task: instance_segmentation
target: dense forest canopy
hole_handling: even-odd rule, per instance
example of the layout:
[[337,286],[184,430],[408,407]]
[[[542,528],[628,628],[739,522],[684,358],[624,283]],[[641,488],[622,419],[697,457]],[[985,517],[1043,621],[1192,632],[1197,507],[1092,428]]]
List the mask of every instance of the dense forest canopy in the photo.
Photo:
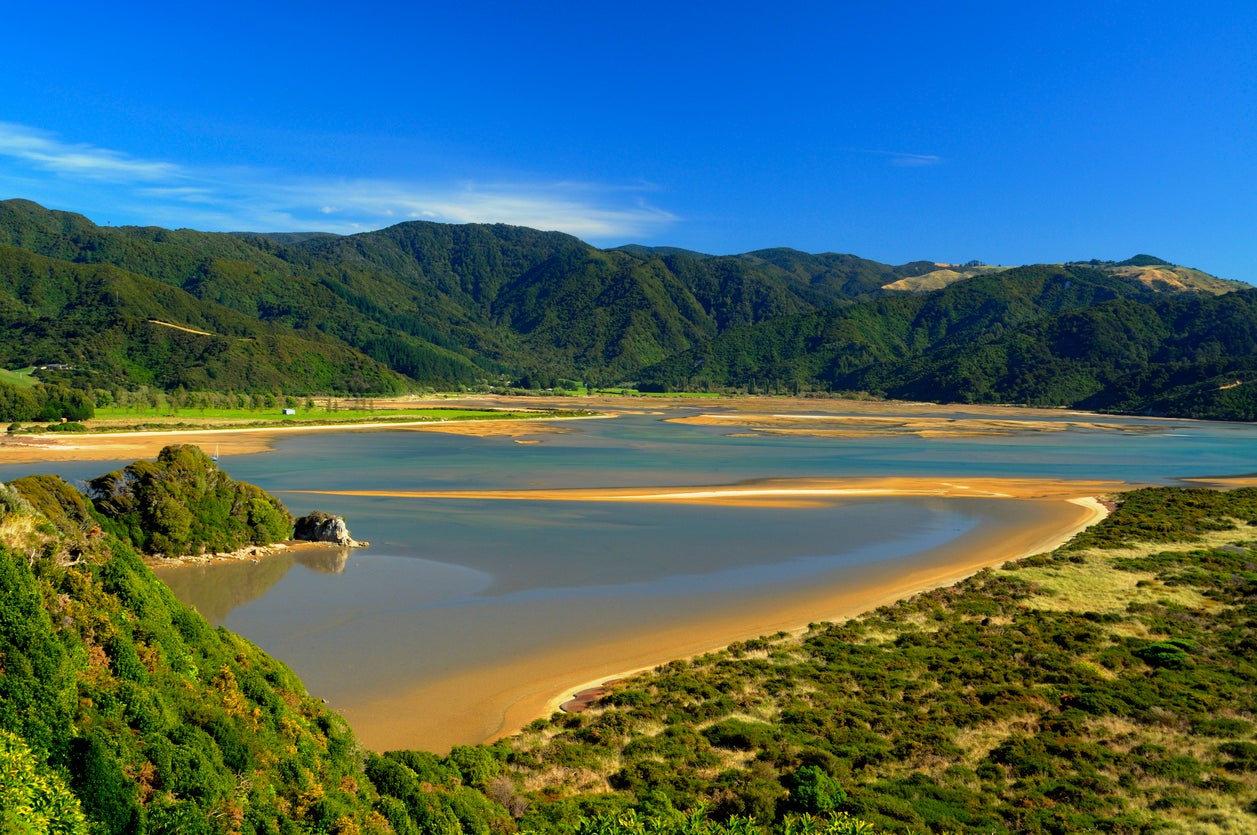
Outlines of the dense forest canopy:
[[[920,261],[893,266],[845,254],[812,254],[778,248],[720,257],[669,247],[596,249],[568,235],[502,225],[411,222],[359,235],[206,233],[150,227],[101,227],[78,215],[13,200],[0,202],[0,369],[40,366],[39,381],[71,387],[90,402],[95,391],[148,386],[163,390],[349,395],[398,393],[422,388],[549,387],[562,379],[597,387],[772,393],[843,393],[949,402],[1023,403],[1169,415],[1249,420],[1255,416],[1254,289],[1141,254],[1124,261],[1005,267]],[[30,420],[30,397],[0,390],[1,419]]]

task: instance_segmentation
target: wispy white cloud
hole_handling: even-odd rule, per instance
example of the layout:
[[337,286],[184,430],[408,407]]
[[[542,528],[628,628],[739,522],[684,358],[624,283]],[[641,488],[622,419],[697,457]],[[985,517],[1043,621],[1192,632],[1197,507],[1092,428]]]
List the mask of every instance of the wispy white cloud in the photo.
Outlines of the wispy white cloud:
[[180,176],[180,167],[169,163],[136,159],[122,153],[85,144],[66,143],[47,133],[22,125],[0,122],[0,154],[60,175],[124,182],[145,182],[174,179]]
[[372,218],[384,223],[407,219],[437,220],[455,223],[502,223],[567,232],[580,237],[601,238],[643,234],[675,221],[677,216],[646,204],[639,195],[626,202],[622,188],[604,188],[584,183],[475,184],[467,183],[445,188],[372,180],[331,183],[309,182],[284,187],[294,205],[320,205],[320,212],[333,218],[342,217],[356,224]]
[[891,164],[902,167],[919,167],[930,166],[942,163],[943,159],[939,156],[935,155],[904,153],[891,153]]
[[861,148],[852,148],[848,151],[853,153],[862,154],[887,158],[890,164],[899,167],[922,167],[931,166],[943,163],[944,159],[940,156],[931,154],[921,154],[896,151]]
[[[0,122],[0,184],[37,183],[50,193],[84,200],[70,208],[90,214],[99,211],[131,215],[133,222],[223,230],[317,230],[347,233],[372,229],[413,218],[458,223],[504,223],[565,232],[589,239],[621,239],[650,234],[678,220],[673,214],[648,204],[644,195],[656,188],[649,184],[602,184],[587,182],[526,180],[488,183],[297,177],[284,172],[245,167],[211,168],[138,158],[120,151],[66,142],[54,135],[23,125]],[[108,201],[97,208],[87,204],[93,199]],[[5,196],[40,197],[30,193]]]

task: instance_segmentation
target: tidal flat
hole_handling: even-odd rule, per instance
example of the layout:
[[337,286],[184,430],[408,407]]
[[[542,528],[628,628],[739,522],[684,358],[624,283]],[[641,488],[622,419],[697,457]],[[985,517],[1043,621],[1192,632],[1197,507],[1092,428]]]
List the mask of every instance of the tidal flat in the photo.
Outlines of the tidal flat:
[[[747,638],[839,618],[1050,546],[1100,515],[1095,504],[1077,501],[1141,484],[1251,474],[1257,429],[1246,425],[1151,420],[1014,409],[972,409],[833,401],[646,401],[624,403],[612,419],[549,423],[533,432],[454,434],[403,428],[272,437],[273,452],[224,456],[223,468],[280,496],[296,514],[319,508],[346,516],[355,536],[373,544],[329,565],[310,565],[291,557],[245,565],[168,568],[160,573],[183,600],[292,665],[312,691],[348,717],[360,739],[372,749],[421,748],[439,751],[512,733],[586,684]],[[841,434],[756,431],[757,425],[780,430],[785,412],[793,430],[861,421],[875,431]],[[883,431],[893,422],[920,427],[922,419],[963,422],[964,432]],[[100,461],[57,466],[73,481],[112,468]]]

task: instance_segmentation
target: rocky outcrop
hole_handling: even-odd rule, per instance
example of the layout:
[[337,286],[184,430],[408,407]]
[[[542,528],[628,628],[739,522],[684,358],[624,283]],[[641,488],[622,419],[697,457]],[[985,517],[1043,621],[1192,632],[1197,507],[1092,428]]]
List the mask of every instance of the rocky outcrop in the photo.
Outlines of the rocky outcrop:
[[315,511],[296,520],[293,536],[293,540],[331,543],[346,547],[363,547],[369,543],[353,540],[343,518],[320,511]]

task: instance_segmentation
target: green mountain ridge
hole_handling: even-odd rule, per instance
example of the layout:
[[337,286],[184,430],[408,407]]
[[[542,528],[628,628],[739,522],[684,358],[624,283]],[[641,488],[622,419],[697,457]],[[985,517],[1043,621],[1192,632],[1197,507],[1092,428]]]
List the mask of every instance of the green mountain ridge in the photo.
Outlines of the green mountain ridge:
[[[26,200],[0,201],[0,367],[20,368],[42,360],[72,367],[44,377],[88,389],[138,386],[290,393],[391,393],[425,386],[439,388],[503,386],[513,381],[579,380],[589,384],[789,393],[856,391],[937,401],[1030,403],[1249,420],[1248,391],[1216,396],[1216,387],[1247,379],[1256,362],[1240,332],[1252,306],[1241,301],[1252,289],[1142,254],[1122,262],[1093,262],[1011,268],[943,267],[929,260],[893,266],[850,255],[775,248],[724,257],[635,244],[603,251],[565,234],[497,224],[450,225],[416,221],[357,235],[216,233],[141,227],[99,227],[81,215],[47,210]],[[1046,270],[1075,288],[1033,299],[1035,278]],[[1104,352],[1121,331],[1140,341],[1141,351]],[[153,320],[214,335],[209,337],[152,324]],[[1226,323],[1226,338],[1208,332],[1208,323]],[[1220,298],[1214,305],[1172,299]]]

